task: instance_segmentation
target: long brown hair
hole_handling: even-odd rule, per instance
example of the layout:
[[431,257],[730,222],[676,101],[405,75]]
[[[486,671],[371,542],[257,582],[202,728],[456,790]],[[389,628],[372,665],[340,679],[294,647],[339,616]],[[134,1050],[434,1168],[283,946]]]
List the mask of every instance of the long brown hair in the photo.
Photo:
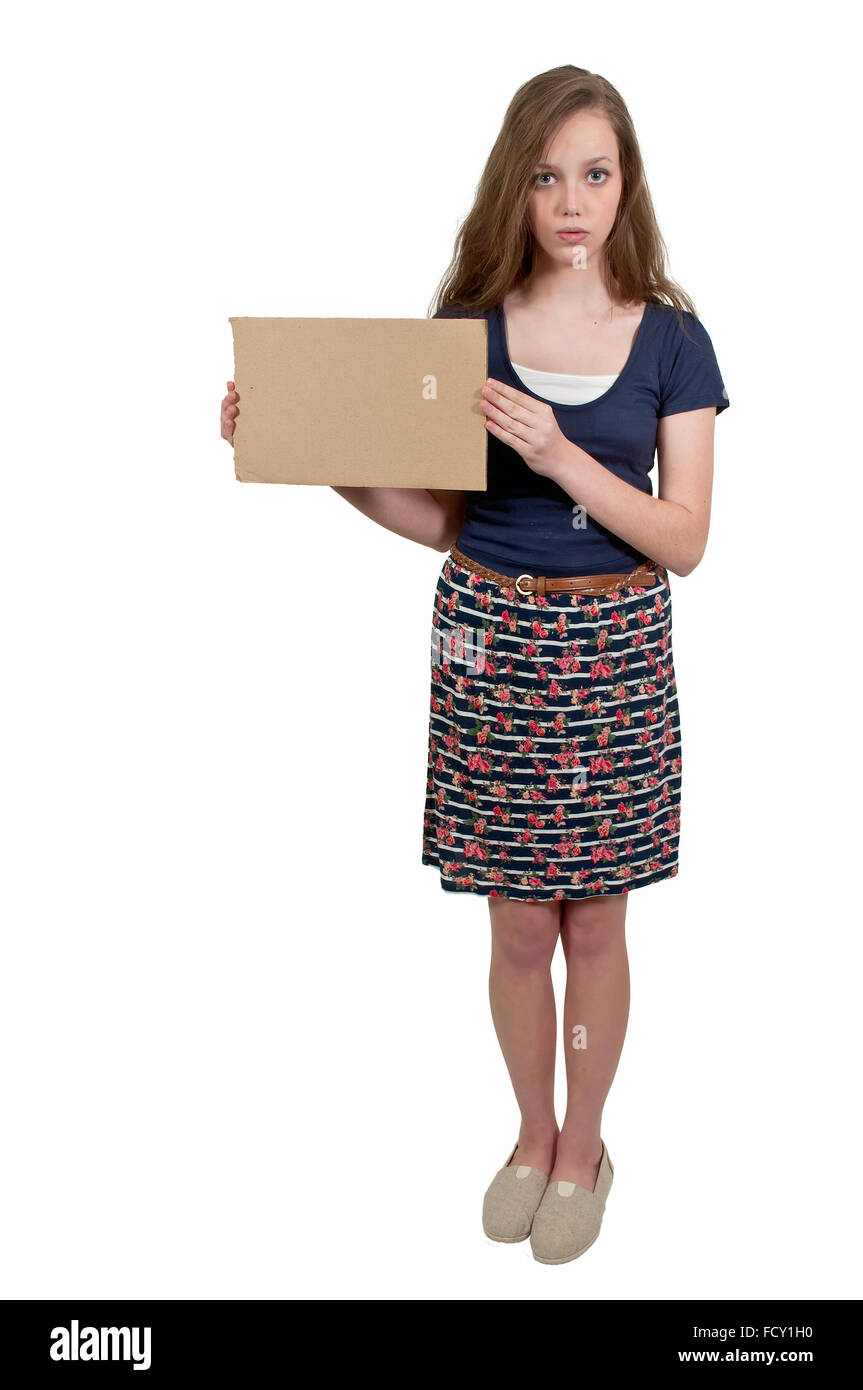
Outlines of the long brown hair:
[[603,249],[602,277],[613,301],[649,300],[674,306],[683,325],[681,309],[695,314],[694,302],[666,273],[667,250],[656,220],[632,119],[620,94],[604,77],[568,63],[540,74],[525,82],[513,96],[481,177],[472,208],[457,231],[453,258],[436,292],[429,314],[454,305],[480,314],[500,302],[530,275],[535,244],[528,211],[535,167],[560,124],[575,112],[592,111],[607,117],[616,134],[621,162],[623,187],[615,221]]

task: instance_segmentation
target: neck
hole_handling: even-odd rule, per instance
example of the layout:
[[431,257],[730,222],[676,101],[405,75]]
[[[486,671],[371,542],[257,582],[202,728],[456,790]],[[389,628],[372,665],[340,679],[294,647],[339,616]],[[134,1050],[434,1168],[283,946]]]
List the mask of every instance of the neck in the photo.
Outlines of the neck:
[[568,316],[598,319],[611,317],[614,310],[621,306],[622,301],[616,286],[607,284],[602,268],[594,263],[581,267],[553,262],[547,257],[536,258],[532,270],[519,287],[519,294],[539,309],[563,312]]

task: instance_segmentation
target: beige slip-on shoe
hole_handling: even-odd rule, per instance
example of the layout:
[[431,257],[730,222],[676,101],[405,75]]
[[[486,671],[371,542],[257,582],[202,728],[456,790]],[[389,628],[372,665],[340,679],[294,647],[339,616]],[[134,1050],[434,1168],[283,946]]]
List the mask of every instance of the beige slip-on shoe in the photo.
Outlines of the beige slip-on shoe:
[[578,1257],[593,1244],[599,1234],[608,1193],[612,1184],[614,1172],[604,1141],[595,1187],[592,1192],[571,1182],[554,1180],[549,1182],[534,1218],[530,1233],[531,1247],[535,1259],[545,1264],[558,1264],[568,1262]]
[[548,1181],[548,1175],[529,1165],[512,1165],[518,1147],[517,1143],[506,1163],[496,1174],[484,1196],[482,1218],[483,1230],[490,1239],[501,1242],[514,1243],[525,1240],[530,1233],[532,1220],[540,1203]]

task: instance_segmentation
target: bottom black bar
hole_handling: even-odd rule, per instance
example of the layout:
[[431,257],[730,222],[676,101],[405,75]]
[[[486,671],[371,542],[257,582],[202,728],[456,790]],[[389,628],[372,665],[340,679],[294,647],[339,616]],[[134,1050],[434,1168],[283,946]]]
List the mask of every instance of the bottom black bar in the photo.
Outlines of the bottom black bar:
[[[2,1373],[7,1384],[63,1383],[70,1377],[132,1377],[134,1383],[224,1380],[239,1385],[295,1376],[331,1379],[334,1374],[395,1377],[406,1382],[440,1376],[503,1369],[517,1375],[523,1353],[535,1371],[543,1360],[552,1374],[578,1375],[586,1370],[664,1372],[673,1367],[809,1368],[822,1374],[858,1365],[859,1300],[773,1301],[548,1300],[552,1308],[526,1300],[515,1314],[507,1300],[464,1300],[464,1314],[454,1313],[452,1301],[442,1314],[429,1313],[427,1301],[402,1300],[394,1313],[390,1306],[395,1300],[334,1300],[340,1307],[330,1308],[320,1300],[276,1300],[8,1301],[2,1304]],[[495,1329],[495,1307],[505,1309],[503,1327]]]

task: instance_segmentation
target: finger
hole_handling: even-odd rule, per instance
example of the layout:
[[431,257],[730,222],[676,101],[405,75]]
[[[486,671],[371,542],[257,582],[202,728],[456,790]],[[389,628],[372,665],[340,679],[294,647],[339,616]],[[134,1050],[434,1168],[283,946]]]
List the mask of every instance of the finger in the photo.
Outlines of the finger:
[[529,410],[522,406],[521,402],[491,388],[485,388],[483,402],[486,407],[497,408],[503,411],[510,419],[523,421],[533,426],[537,423],[536,414],[533,410]]
[[486,423],[488,431],[503,442],[511,447],[523,456],[522,451],[527,443],[509,430],[488,419]]
[[500,438],[502,442],[518,450],[518,445],[524,442],[508,430],[500,426],[494,421],[487,419],[486,422],[487,429],[496,437]]
[[486,400],[485,405],[486,417],[491,419],[501,427],[522,440],[527,440],[529,433],[529,426],[516,419]]
[[492,395],[502,398],[531,413],[537,408],[538,404],[533,398],[494,379],[489,378],[486,384]]

